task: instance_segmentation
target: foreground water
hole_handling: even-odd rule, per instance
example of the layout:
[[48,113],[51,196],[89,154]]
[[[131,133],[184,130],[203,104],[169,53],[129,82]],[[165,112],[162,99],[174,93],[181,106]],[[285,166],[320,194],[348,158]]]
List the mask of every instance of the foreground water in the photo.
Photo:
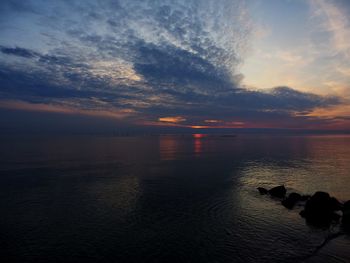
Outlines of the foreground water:
[[325,247],[315,253],[316,249],[333,229],[325,230],[309,227],[298,214],[301,208],[287,210],[276,200],[261,196],[256,191],[257,186],[269,187],[285,183],[288,190],[311,194],[318,190],[326,191],[340,200],[350,200],[350,136],[243,136],[231,137],[197,135],[177,135],[133,137],[98,137],[2,138],[0,152],[0,249],[2,262],[264,262],[350,262],[350,237],[342,236],[329,242]]

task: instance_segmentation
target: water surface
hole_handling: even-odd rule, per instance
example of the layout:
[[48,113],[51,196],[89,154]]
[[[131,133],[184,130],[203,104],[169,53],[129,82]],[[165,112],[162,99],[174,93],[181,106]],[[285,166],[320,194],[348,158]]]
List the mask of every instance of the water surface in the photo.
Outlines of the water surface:
[[350,136],[274,136],[241,135],[234,137],[208,136],[197,134],[129,137],[103,137],[83,136],[61,137],[1,138],[0,159],[0,251],[3,259],[10,262],[233,262],[345,262],[350,259],[350,240],[348,235],[332,242],[314,255],[315,249],[332,230],[323,230],[310,227],[298,214],[300,207],[290,211],[281,206],[279,201],[258,194],[256,186],[270,187],[284,183],[288,190],[308,194],[321,190],[326,191],[343,201],[350,199]]

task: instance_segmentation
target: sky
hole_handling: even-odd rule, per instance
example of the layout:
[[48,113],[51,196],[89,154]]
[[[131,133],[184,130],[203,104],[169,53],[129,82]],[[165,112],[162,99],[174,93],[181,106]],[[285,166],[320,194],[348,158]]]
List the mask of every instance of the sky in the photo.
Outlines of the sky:
[[350,2],[346,0],[137,0],[60,0],[1,0],[0,6],[0,128],[6,131],[25,130],[29,128],[61,130],[111,130],[123,127],[135,127],[148,128],[161,127],[198,129],[203,128],[265,128],[350,130]]

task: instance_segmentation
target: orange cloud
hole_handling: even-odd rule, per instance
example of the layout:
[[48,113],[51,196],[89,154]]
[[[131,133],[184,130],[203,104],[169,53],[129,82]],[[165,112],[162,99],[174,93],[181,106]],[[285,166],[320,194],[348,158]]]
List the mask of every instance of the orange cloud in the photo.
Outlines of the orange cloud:
[[342,118],[349,119],[350,117],[350,105],[340,105],[338,106],[331,107],[325,108],[318,108],[307,114],[306,116],[321,118],[325,119],[329,119]]
[[158,120],[161,122],[176,123],[178,123],[186,121],[186,119],[180,116],[175,116],[173,117],[160,117]]

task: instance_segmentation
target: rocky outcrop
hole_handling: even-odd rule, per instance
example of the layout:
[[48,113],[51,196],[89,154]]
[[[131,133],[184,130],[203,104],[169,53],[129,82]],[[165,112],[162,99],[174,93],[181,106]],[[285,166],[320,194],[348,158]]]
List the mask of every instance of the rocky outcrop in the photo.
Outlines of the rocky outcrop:
[[312,197],[309,195],[302,195],[300,201],[306,201],[310,199]]
[[262,187],[258,187],[257,189],[261,195],[263,195],[268,194],[268,190]]
[[282,186],[278,186],[273,188],[268,191],[269,194],[274,197],[280,198],[284,198],[286,194],[286,189],[283,184]]
[[274,187],[269,190],[261,187],[257,188],[260,194],[268,194],[273,197],[280,198],[284,198],[281,203],[285,207],[289,209],[293,209],[297,204],[300,206],[304,206],[304,208],[300,213],[301,216],[306,219],[307,223],[317,227],[329,227],[332,222],[339,222],[342,217],[341,222],[344,230],[348,233],[350,233],[350,200],[343,204],[335,198],[330,196],[328,193],[320,191],[316,192],[313,196],[307,195],[302,195],[298,193],[292,192],[285,199],[286,193],[286,189],[283,185],[281,186]]
[[306,202],[304,210],[300,212],[300,215],[306,219],[310,223],[317,226],[328,226],[334,220],[339,219],[339,215],[334,212],[340,210],[340,203],[334,197],[330,197],[329,193],[323,192],[317,192]]
[[289,209],[292,209],[297,203],[298,202],[300,201],[302,196],[300,194],[296,193],[292,192],[294,193],[289,194],[287,198],[282,201],[282,205]]
[[343,213],[342,222],[344,229],[348,232],[350,232],[350,200],[346,202],[345,202],[342,209]]

